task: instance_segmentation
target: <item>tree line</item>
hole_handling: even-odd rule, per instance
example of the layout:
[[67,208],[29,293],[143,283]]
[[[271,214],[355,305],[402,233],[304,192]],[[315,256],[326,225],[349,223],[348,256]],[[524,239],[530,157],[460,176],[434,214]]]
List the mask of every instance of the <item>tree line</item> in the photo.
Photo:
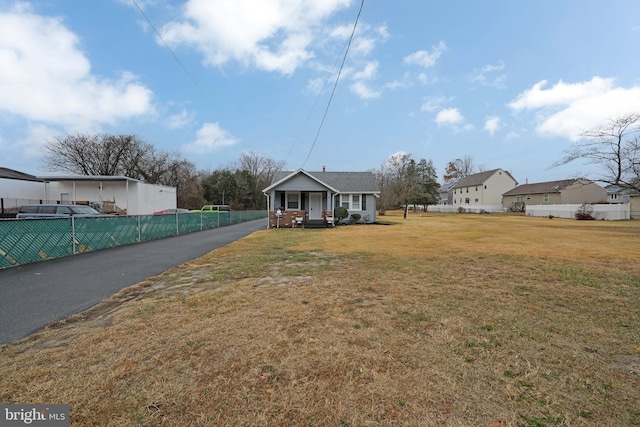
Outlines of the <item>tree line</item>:
[[[253,210],[266,208],[266,199],[261,190],[270,185],[275,172],[282,169],[285,163],[254,152],[244,152],[233,165],[212,171],[197,171],[195,165],[176,152],[171,153],[159,150],[135,135],[76,134],[46,142],[43,161],[46,169],[84,175],[125,176],[152,184],[168,185],[177,188],[177,207],[196,209],[207,203],[229,205],[236,210]],[[579,160],[599,166],[601,173],[595,180],[640,192],[640,113],[630,113],[615,118],[581,133],[581,139],[563,152],[564,156],[551,166],[555,167]],[[424,206],[438,203],[440,186],[433,162],[424,158],[416,159],[410,154],[400,152],[393,155],[377,169],[370,170],[376,177],[380,193],[377,205],[380,214],[384,214],[386,210],[404,207],[406,212],[410,205]],[[484,170],[474,164],[473,158],[469,155],[452,160],[446,165],[443,176],[444,183],[455,183],[466,176]]]

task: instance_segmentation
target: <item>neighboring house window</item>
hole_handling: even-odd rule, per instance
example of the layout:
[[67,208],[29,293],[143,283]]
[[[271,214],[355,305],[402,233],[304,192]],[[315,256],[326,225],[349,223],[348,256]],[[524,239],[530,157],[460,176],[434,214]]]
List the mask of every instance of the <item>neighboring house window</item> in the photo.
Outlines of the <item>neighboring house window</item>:
[[465,204],[469,204],[470,203],[470,199],[469,198],[465,198]]
[[466,193],[470,192],[469,191],[469,188],[466,188]]
[[478,198],[475,198],[475,203],[478,203]]
[[361,194],[341,194],[341,206],[345,207],[346,209],[351,211],[354,210],[361,210]]
[[546,193],[544,195],[544,200],[545,204],[547,202],[549,202],[549,195],[550,194]]
[[531,200],[531,195],[527,195],[526,198],[527,200]]
[[300,193],[287,193],[286,196],[287,205],[286,208],[288,210],[299,210],[300,208]]

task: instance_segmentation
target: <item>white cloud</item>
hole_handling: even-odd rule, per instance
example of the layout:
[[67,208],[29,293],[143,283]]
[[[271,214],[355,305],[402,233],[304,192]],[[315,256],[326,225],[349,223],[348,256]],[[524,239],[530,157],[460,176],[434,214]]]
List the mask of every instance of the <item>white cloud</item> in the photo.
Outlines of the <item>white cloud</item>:
[[438,126],[445,126],[453,128],[456,132],[459,131],[465,131],[472,130],[473,126],[466,123],[465,119],[457,108],[447,108],[439,111],[436,116],[435,120]]
[[500,117],[494,116],[487,118],[485,122],[484,129],[485,130],[492,136],[493,136],[495,132],[496,132],[502,128],[502,125]]
[[188,0],[183,8],[184,12],[181,18],[164,26],[161,30],[162,38],[171,45],[183,44],[195,47],[204,57],[204,63],[218,67],[230,61],[236,61],[242,65],[285,74],[291,74],[302,64],[315,55],[311,48],[312,42],[320,35],[323,22],[334,13],[350,5],[351,0],[262,0],[257,2],[253,0]]
[[580,139],[579,134],[585,130],[592,128],[620,115],[637,111],[640,104],[640,86],[628,88],[614,87],[615,80],[611,78],[602,78],[595,76],[590,81],[575,83],[565,83],[561,81],[548,89],[543,89],[548,84],[546,80],[537,83],[517,96],[515,100],[507,105],[515,111],[535,111],[537,124],[536,131],[540,134],[565,137],[573,141]]
[[443,109],[438,112],[436,116],[435,120],[438,125],[456,125],[460,124],[464,122],[464,118],[457,108],[449,108],[447,109]]
[[240,141],[230,135],[216,123],[205,123],[198,131],[194,142],[187,144],[182,147],[185,151],[200,154],[209,153],[217,150],[221,148],[231,146],[236,144]]
[[357,81],[350,85],[350,90],[359,97],[363,99],[372,99],[380,97],[381,93],[380,91],[377,91],[371,88],[363,81]]
[[386,86],[383,87],[390,89],[394,89],[407,88],[413,86],[414,82],[413,84],[410,73],[406,72],[400,80],[395,80],[384,85]]
[[168,128],[173,129],[181,128],[188,125],[193,122],[193,113],[188,113],[185,109],[179,113],[171,116],[170,115],[168,122]]
[[92,75],[90,63],[79,48],[80,41],[76,35],[66,28],[60,18],[45,17],[33,13],[28,5],[20,4],[10,9],[0,11],[0,104],[0,110],[37,122],[43,122],[76,130],[83,130],[106,124],[114,124],[120,120],[154,113],[154,109],[151,102],[152,92],[138,82],[133,74],[124,71],[117,79],[111,80]]
[[421,50],[413,53],[409,55],[404,58],[404,62],[408,64],[413,64],[421,66],[425,68],[431,67],[435,65],[442,54],[448,49],[446,45],[443,41],[439,41],[441,42],[436,46],[432,46],[432,52],[425,50]]
[[421,111],[428,112],[433,112],[442,107],[440,106],[450,100],[443,96],[438,97],[426,97],[421,107]]
[[316,79],[312,79],[307,82],[306,91],[311,94],[315,95],[320,94],[325,86],[326,79],[320,78],[314,78]]
[[496,65],[484,65],[481,69],[473,71],[473,75],[470,77],[470,81],[479,83],[484,86],[490,86],[502,88],[507,77],[505,73],[501,73],[496,75],[496,73],[505,69],[505,65],[503,61],[501,61]]
[[371,62],[367,62],[364,67],[362,71],[357,72],[353,74],[352,78],[355,80],[371,80],[376,77],[379,64],[376,60]]

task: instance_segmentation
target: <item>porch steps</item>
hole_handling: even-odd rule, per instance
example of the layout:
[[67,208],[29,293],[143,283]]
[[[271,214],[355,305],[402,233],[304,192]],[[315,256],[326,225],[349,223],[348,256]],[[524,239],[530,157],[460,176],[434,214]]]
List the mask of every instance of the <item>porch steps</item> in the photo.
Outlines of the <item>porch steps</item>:
[[307,220],[304,224],[304,228],[315,229],[322,228],[326,228],[327,224],[322,220]]

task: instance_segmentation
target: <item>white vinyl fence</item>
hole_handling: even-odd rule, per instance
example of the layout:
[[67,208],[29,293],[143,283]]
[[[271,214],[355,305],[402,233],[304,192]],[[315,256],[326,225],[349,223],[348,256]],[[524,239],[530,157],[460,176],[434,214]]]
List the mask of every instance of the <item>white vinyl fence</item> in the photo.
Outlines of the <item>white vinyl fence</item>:
[[[578,204],[564,204],[562,205],[526,205],[525,210],[527,216],[546,217],[550,216],[562,218],[575,218],[575,214],[582,205]],[[597,204],[590,205],[592,217],[599,220],[626,220],[630,219],[630,204]]]
[[427,211],[432,212],[459,212],[460,208],[464,209],[464,213],[488,213],[505,212],[505,208],[500,205],[428,205]]

